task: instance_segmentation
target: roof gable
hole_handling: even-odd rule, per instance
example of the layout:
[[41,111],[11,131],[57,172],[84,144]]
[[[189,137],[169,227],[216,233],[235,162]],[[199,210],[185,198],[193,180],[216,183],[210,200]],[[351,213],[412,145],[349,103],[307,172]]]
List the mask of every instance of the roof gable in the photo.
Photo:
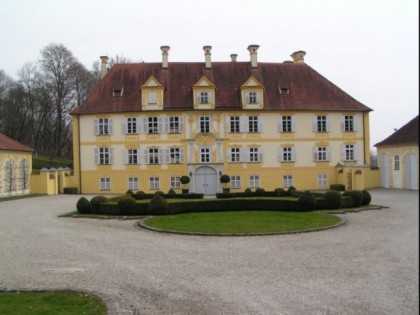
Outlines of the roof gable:
[[24,145],[13,139],[8,137],[5,135],[1,133],[0,134],[0,150],[20,151],[33,151],[33,149],[28,146]]
[[210,87],[214,88],[215,86],[209,79],[204,76],[200,78],[198,82],[193,85],[193,87]]
[[375,146],[390,145],[413,144],[417,144],[418,146],[419,140],[419,116],[417,116],[390,136],[379,143],[375,144]]

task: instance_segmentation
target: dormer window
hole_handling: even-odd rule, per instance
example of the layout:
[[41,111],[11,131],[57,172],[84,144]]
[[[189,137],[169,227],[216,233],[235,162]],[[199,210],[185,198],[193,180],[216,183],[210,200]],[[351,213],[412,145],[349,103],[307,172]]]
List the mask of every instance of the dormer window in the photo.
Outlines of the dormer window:
[[208,104],[209,102],[209,93],[207,92],[200,92],[198,97],[199,99],[199,103],[202,104]]
[[157,104],[157,92],[149,92],[147,93],[148,99],[148,104]]
[[241,97],[242,105],[243,109],[264,109],[263,93],[264,88],[260,82],[253,76],[250,77],[245,83],[241,85],[240,90],[241,88]]
[[285,95],[289,94],[289,89],[287,88],[280,88],[280,94]]
[[248,94],[248,98],[247,102],[250,104],[257,104],[257,94],[258,96],[257,92],[249,92]]
[[113,97],[122,97],[122,90],[120,89],[114,89],[113,92]]

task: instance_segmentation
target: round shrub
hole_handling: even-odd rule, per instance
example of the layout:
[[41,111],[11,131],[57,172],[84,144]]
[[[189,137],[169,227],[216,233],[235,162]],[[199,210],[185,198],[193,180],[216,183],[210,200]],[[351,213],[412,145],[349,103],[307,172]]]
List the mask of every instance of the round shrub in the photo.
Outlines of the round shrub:
[[365,189],[361,191],[362,195],[362,205],[369,205],[371,201],[371,194]]
[[190,182],[190,178],[189,177],[184,175],[185,176],[181,176],[180,179],[181,184],[184,184],[185,185],[189,183]]
[[291,196],[291,192],[296,190],[297,189],[293,186],[290,186],[287,191],[288,191],[289,196]]
[[164,197],[159,194],[155,194],[154,196],[149,203],[148,208],[149,212],[152,214],[166,214],[167,212],[168,205],[167,201]]
[[358,207],[362,205],[363,198],[362,193],[361,191],[357,190],[353,190],[349,191],[345,191],[343,194],[343,196],[349,196],[352,198],[353,202],[353,207]]
[[130,189],[126,191],[126,195],[131,195],[132,196],[134,194],[132,190]]
[[306,191],[302,193],[298,199],[297,204],[297,210],[302,211],[311,211],[315,209],[316,205],[316,200],[313,194],[309,191]]
[[143,191],[138,191],[133,195],[134,199],[139,200],[144,198],[145,194]]
[[333,190],[329,191],[327,191],[324,195],[324,197],[327,201],[328,205],[328,209],[339,209],[341,206],[341,193],[337,191]]
[[163,197],[164,196],[164,192],[162,191],[157,191],[156,190],[155,195],[159,195]]
[[100,212],[100,203],[103,203],[108,201],[108,199],[104,196],[95,196],[97,197],[93,197],[90,201],[90,208],[92,213],[95,214],[99,214]]
[[264,194],[265,190],[263,188],[257,187],[259,188],[256,188],[255,192],[256,196],[262,196]]
[[176,195],[176,191],[175,190],[171,188],[170,190],[169,188],[168,195],[172,195],[172,196]]
[[84,197],[81,197],[78,201],[76,205],[76,207],[79,213],[86,214],[84,213],[89,213],[91,212],[90,207],[90,203],[88,199]]
[[231,182],[230,181],[230,179],[229,175],[223,174],[220,178],[220,182],[224,184],[227,183]]
[[118,206],[120,214],[125,215],[135,214],[135,208],[136,202],[134,198],[129,196],[122,196],[118,201]]

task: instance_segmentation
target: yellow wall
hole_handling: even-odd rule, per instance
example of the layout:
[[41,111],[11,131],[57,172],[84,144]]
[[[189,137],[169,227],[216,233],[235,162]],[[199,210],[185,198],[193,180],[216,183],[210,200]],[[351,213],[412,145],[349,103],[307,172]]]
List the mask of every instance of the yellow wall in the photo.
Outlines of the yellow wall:
[[[328,189],[330,184],[338,183],[340,179],[336,167],[337,163],[345,164],[341,159],[341,144],[355,144],[359,149],[360,160],[346,164],[358,167],[370,163],[369,136],[369,114],[336,112],[267,112],[259,110],[251,111],[197,111],[190,112],[162,112],[102,114],[98,115],[88,114],[73,117],[74,165],[74,176],[72,183],[78,183],[79,165],[81,173],[81,193],[100,193],[100,178],[107,177],[111,178],[111,193],[122,193],[128,190],[128,177],[139,177],[139,189],[149,193],[149,177],[160,176],[160,190],[168,192],[170,177],[194,174],[195,170],[204,164],[199,162],[199,146],[211,146],[212,162],[207,164],[215,169],[218,175],[224,174],[241,176],[241,191],[249,186],[249,175],[259,175],[261,186],[268,191],[283,186],[283,175],[293,175],[293,185],[298,189]],[[158,115],[175,116],[184,116],[184,131],[180,134],[143,134],[127,135],[122,132],[122,121],[124,117],[145,117]],[[121,151],[131,148],[144,149],[152,147],[169,148],[175,146],[184,148],[184,164],[142,165],[124,165]],[[226,128],[226,116],[254,115],[262,118],[263,132],[255,133],[230,133]],[[263,151],[263,161],[259,163],[227,163],[227,149],[232,146],[245,147],[260,147]],[[353,180],[358,188],[375,187],[376,173],[365,167],[362,171],[362,175],[357,174]],[[95,165],[94,148],[103,147],[113,147],[113,165]],[[94,119],[101,117],[112,118],[113,130],[112,135],[94,135]],[[296,132],[281,133],[277,131],[278,118],[282,115],[292,115],[296,122]],[[327,115],[330,122],[331,131],[322,133],[312,131],[313,115]],[[297,153],[297,162],[278,162],[279,146],[293,146]],[[320,145],[329,147],[331,151],[331,160],[326,162],[314,162],[313,157],[313,147]],[[340,127],[342,115],[354,115],[357,122],[357,130],[353,132],[342,132]],[[200,133],[199,116],[210,115],[212,123],[210,133]],[[319,186],[316,181],[319,174],[327,174],[327,185]],[[222,185],[217,183],[218,191],[222,190]]]

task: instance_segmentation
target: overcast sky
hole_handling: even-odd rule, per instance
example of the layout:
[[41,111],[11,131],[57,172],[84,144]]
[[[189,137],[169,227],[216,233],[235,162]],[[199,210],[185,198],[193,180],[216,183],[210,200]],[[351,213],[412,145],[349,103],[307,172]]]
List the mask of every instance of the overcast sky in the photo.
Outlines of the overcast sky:
[[16,80],[16,72],[27,62],[34,62],[40,59],[40,50],[51,43],[64,44],[88,70],[100,55],[121,55],[135,61],[156,62],[161,61],[160,45],[170,45],[169,61],[204,61],[203,45],[212,45],[212,61],[229,61],[232,53],[238,53],[238,61],[249,61],[248,44],[259,44],[258,62],[281,62],[291,59],[290,54],[301,49],[306,52],[305,62],[344,91],[373,110],[370,115],[371,129],[371,146],[392,134],[395,128],[400,128],[419,113],[419,0],[353,0],[349,1],[329,0],[213,0],[209,1],[191,0],[35,0],[0,0],[0,36],[2,43],[0,50],[0,68]]

